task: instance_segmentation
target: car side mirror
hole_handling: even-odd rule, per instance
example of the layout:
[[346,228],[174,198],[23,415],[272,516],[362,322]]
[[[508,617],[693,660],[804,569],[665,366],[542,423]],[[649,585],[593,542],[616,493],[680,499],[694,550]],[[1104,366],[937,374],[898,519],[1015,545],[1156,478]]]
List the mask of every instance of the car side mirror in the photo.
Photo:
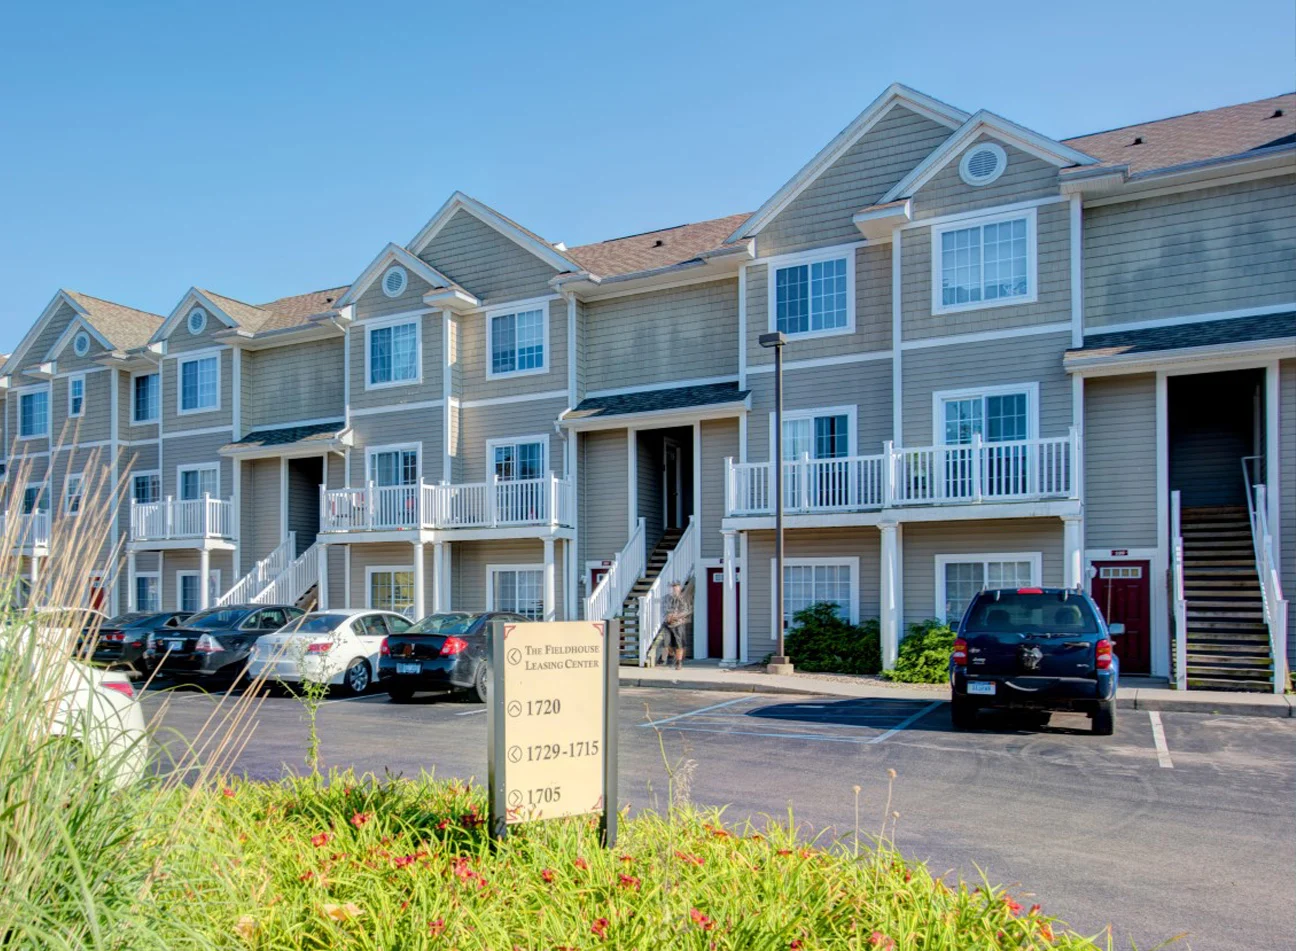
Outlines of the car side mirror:
[[1109,624],[1108,629],[1109,634],[1113,636],[1122,636],[1125,632],[1125,624],[1118,622]]

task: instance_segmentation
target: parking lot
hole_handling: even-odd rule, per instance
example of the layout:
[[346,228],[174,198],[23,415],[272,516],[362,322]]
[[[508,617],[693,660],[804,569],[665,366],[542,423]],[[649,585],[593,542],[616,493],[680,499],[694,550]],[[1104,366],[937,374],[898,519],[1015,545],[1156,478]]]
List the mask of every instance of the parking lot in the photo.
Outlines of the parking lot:
[[[955,870],[967,878],[1017,884],[1082,932],[1096,933],[1112,923],[1116,947],[1149,948],[1181,932],[1189,935],[1178,947],[1197,949],[1290,948],[1296,904],[1296,721],[1121,710],[1114,737],[1094,737],[1084,716],[1060,714],[1039,731],[1012,719],[986,717],[977,733],[954,733],[944,701],[895,699],[839,700],[629,687],[621,691],[621,802],[634,808],[665,807],[669,764],[698,805],[726,805],[728,819],[795,816],[807,835],[850,835],[854,829],[855,785],[861,786],[861,827],[867,832],[880,828],[888,793],[888,768],[897,771],[891,808],[899,812],[897,843],[907,856],[927,861],[935,873]],[[325,765],[410,775],[427,768],[442,777],[483,778],[486,772],[484,707],[435,695],[394,706],[380,694],[326,702],[318,715]],[[307,727],[297,700],[276,695],[261,702],[255,731],[237,766],[248,775],[267,779],[302,769]],[[185,688],[168,694],[153,688],[144,702],[154,712],[167,700],[159,741],[174,745],[198,732],[216,700]]]

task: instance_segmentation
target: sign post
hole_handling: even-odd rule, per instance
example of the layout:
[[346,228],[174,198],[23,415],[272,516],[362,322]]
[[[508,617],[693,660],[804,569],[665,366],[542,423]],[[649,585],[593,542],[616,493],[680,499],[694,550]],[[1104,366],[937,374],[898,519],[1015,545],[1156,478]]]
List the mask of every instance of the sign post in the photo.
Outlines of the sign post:
[[488,708],[488,780],[490,792],[490,829],[495,838],[502,840],[511,824],[599,812],[604,846],[613,847],[617,832],[617,704],[618,674],[616,662],[617,622],[508,623],[496,620],[491,629],[491,681]]

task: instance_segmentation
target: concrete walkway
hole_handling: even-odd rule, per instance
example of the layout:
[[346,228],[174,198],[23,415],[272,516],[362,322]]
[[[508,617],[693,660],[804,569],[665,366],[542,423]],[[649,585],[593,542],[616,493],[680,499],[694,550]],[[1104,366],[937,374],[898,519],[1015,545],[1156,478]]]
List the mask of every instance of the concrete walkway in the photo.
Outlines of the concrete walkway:
[[[798,673],[787,676],[770,675],[758,670],[721,668],[713,664],[686,663],[684,669],[621,667],[620,685],[746,693],[817,695],[843,698],[942,699],[949,694],[945,685],[901,685],[864,678]],[[1118,707],[1153,711],[1284,718],[1294,717],[1293,698],[1288,695],[1259,694],[1212,691],[1182,691],[1138,684],[1122,686],[1118,694]]]

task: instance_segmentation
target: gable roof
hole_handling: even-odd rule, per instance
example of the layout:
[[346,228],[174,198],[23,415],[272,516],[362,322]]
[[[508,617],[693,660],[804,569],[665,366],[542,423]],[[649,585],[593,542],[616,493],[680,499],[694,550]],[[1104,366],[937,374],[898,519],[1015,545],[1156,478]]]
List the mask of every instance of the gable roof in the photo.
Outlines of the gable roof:
[[457,190],[443,205],[433,217],[407,245],[408,250],[416,255],[420,254],[457,212],[463,211],[471,215],[539,258],[559,272],[578,271],[580,267],[551,243],[486,205]]
[[336,287],[281,298],[259,305],[259,309],[276,314],[286,327],[302,323],[313,317],[331,313],[338,307],[337,303],[348,290],[347,285]]
[[360,275],[333,304],[334,309],[351,305],[366,292],[391,263],[399,264],[433,288],[455,291],[471,297],[461,286],[405,248],[390,242],[370,263]]
[[1264,148],[1296,143],[1296,92],[1274,97],[1126,126],[1063,140],[1066,144],[1093,156],[1104,166],[1125,165],[1132,175],[1198,162],[1238,155]]
[[608,277],[668,267],[697,259],[707,253],[726,249],[726,238],[751,215],[738,214],[705,221],[661,229],[570,248],[565,253],[581,267],[595,276]]
[[895,106],[899,105],[954,130],[969,119],[968,113],[897,82],[891,85],[757,210],[745,224],[735,230],[727,240],[731,242],[755,235],[779,214],[798,195],[830,167]]
[[[144,346],[165,319],[161,316],[74,291],[59,289],[15,350],[3,362],[0,372],[8,372],[11,364],[15,367],[26,358],[31,347],[38,339],[63,304],[68,306],[106,348],[123,350]],[[50,354],[57,352],[70,336],[66,332],[51,349]],[[51,355],[41,354],[42,359],[49,359]]]

